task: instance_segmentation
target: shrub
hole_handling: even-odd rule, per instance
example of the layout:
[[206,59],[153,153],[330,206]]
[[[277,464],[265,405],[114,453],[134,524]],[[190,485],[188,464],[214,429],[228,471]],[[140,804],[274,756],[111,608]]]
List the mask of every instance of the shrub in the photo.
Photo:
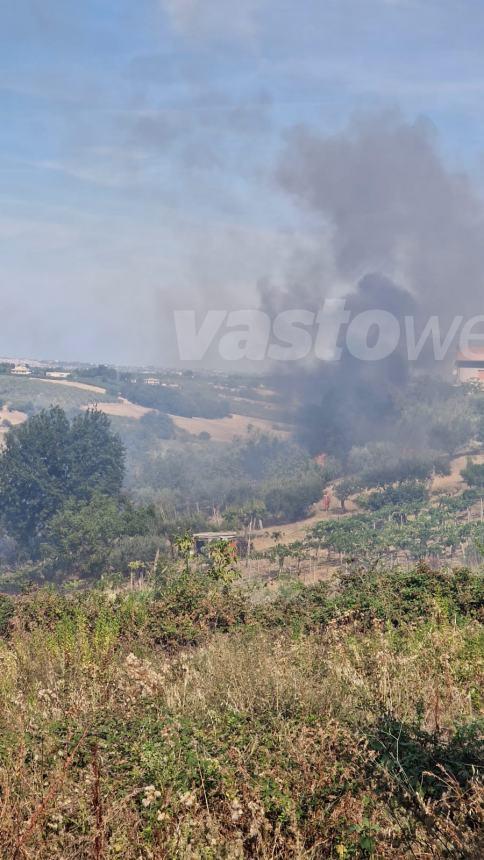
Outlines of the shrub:
[[484,464],[476,464],[469,458],[466,468],[461,471],[461,475],[462,477],[470,487],[474,487],[482,491],[484,488]]
[[8,631],[10,622],[15,610],[14,600],[7,595],[0,593],[0,636],[5,636]]
[[388,506],[399,508],[409,505],[414,505],[418,506],[429,499],[429,494],[424,482],[418,481],[405,481],[397,485],[386,487],[362,497],[358,500],[361,505],[373,511],[376,511]]

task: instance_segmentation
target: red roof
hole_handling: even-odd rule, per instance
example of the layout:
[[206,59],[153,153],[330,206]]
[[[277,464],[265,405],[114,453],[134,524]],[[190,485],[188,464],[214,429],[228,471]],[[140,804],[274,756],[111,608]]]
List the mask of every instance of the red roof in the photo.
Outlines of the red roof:
[[459,352],[456,357],[456,361],[464,361],[469,362],[476,361],[480,362],[484,361],[484,347],[483,349],[469,350],[465,352]]

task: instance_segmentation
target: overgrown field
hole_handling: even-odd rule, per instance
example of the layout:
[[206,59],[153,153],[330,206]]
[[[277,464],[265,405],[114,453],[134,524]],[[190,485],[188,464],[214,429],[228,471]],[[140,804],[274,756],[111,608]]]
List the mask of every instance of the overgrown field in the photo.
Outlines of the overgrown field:
[[241,585],[222,586],[199,574],[178,576],[144,591],[118,594],[97,590],[69,597],[43,590],[0,601],[0,857],[51,860],[170,858],[478,858],[484,849],[480,836],[483,796],[479,780],[481,699],[478,679],[482,664],[482,594],[480,577],[472,572],[435,573],[422,566],[412,570],[353,574],[333,587],[291,585],[270,601],[264,589],[249,593]]

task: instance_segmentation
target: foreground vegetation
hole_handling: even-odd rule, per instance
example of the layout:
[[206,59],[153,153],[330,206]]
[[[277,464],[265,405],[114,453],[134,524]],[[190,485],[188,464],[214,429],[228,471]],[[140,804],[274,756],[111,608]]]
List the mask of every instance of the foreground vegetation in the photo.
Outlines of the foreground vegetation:
[[350,575],[337,584],[306,587],[294,583],[270,600],[265,589],[248,590],[239,583],[224,585],[203,568],[183,574],[160,569],[157,581],[144,591],[118,592],[95,590],[72,596],[41,589],[0,603],[0,758],[0,857],[42,860],[93,858],[338,858],[477,857],[482,854],[479,832],[483,800],[479,776],[481,699],[476,679],[482,655],[482,594],[480,576],[466,570],[438,574],[423,566],[405,572],[378,570]]
[[[96,410],[33,409],[26,424],[7,432],[0,460],[0,565],[3,583],[22,594],[0,597],[0,857],[4,860],[72,860],[203,858],[472,858],[482,856],[482,704],[478,679],[482,663],[483,466],[469,458],[462,474],[468,489],[451,497],[431,495],[433,476],[448,474],[455,449],[482,443],[484,406],[481,393],[433,385],[413,406],[410,428],[402,424],[408,411],[394,402],[395,439],[379,440],[366,433],[342,441],[347,412],[333,413],[334,427],[317,411],[310,441],[282,440],[253,432],[225,444],[179,435],[162,404],[175,399],[185,412],[219,409],[220,385],[208,385],[199,398],[196,381],[189,379],[157,390],[158,408],[128,431]],[[192,532],[222,526],[246,535],[246,574],[261,565],[266,584],[239,579],[233,546],[217,539],[194,559]],[[342,510],[351,496],[359,512],[314,521],[301,540],[283,545],[279,524],[305,517],[325,490],[339,498]],[[275,545],[258,552],[247,538],[263,519]],[[97,367],[89,380],[102,383],[113,398],[121,380]],[[305,575],[305,570],[334,580],[306,587],[289,573]],[[150,388],[125,379],[138,399],[155,397]],[[437,570],[436,566],[472,564],[472,569]],[[54,587],[33,589],[31,583],[47,583]]]

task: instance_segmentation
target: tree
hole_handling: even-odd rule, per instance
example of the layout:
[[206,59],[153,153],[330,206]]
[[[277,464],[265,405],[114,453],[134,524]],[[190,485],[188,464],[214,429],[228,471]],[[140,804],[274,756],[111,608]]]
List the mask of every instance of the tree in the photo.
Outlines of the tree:
[[124,475],[124,449],[118,437],[110,431],[109,418],[95,410],[89,410],[70,424],[63,410],[57,406],[32,417],[24,424],[7,432],[5,447],[0,457],[0,517],[7,532],[33,557],[37,556],[49,522],[71,500],[88,502],[96,493],[114,497],[119,495]]
[[27,550],[33,551],[35,543],[42,534],[49,519],[61,508],[66,496],[66,488],[69,483],[69,423],[64,412],[58,407],[53,407],[48,412],[44,411],[28,420],[25,424],[9,431],[6,436],[5,448],[0,460],[0,515],[8,532]]
[[292,555],[292,551],[289,546],[284,544],[279,543],[275,546],[270,548],[266,556],[272,561],[277,562],[278,566],[278,576],[282,575],[286,558],[290,557]]
[[84,576],[95,576],[110,568],[118,572],[126,572],[134,561],[139,565],[152,564],[160,549],[160,522],[155,510],[150,507],[135,507],[127,500],[94,493],[89,501],[70,498],[64,506],[47,524],[41,548],[42,557],[55,572],[75,573]]
[[356,493],[361,488],[358,482],[351,478],[348,478],[339,482],[335,489],[335,494],[340,501],[342,512],[346,511],[346,502],[350,496]]
[[396,508],[402,508],[403,506],[415,504],[417,506],[427,500],[429,495],[428,491],[424,482],[418,481],[403,481],[402,483],[385,487],[371,493],[365,498],[358,501],[362,506],[374,511],[389,506]]
[[268,514],[277,519],[291,521],[307,516],[310,506],[320,499],[324,488],[324,482],[321,475],[309,473],[301,476],[296,480],[288,479],[284,480],[272,481],[264,492],[264,501]]
[[70,494],[80,499],[89,499],[95,492],[110,496],[119,495],[123,483],[125,466],[124,461],[124,448],[119,437],[112,432],[108,416],[95,409],[90,409],[73,419],[69,443],[70,455],[69,459],[70,473]]
[[461,476],[469,486],[478,488],[480,490],[484,490],[484,464],[475,464],[470,457],[467,462],[466,468],[461,471]]
[[86,575],[98,575],[108,564],[109,556],[114,544],[124,533],[125,525],[123,516],[116,499],[96,494],[89,501],[69,500],[59,512],[55,514],[46,526],[42,551],[42,555],[47,558],[55,569],[65,572]]
[[258,527],[259,522],[261,522],[266,514],[266,505],[261,501],[254,499],[240,507],[233,507],[227,508],[223,515],[223,521],[226,528],[238,530],[242,528],[251,530]]

